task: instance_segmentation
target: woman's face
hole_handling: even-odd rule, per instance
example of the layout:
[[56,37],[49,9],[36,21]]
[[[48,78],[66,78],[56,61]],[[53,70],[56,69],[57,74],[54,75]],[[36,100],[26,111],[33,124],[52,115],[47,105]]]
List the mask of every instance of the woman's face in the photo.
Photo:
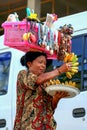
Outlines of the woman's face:
[[37,57],[34,61],[30,62],[27,63],[28,67],[29,67],[29,71],[37,75],[39,75],[45,72],[46,68],[46,60],[45,56],[41,56]]

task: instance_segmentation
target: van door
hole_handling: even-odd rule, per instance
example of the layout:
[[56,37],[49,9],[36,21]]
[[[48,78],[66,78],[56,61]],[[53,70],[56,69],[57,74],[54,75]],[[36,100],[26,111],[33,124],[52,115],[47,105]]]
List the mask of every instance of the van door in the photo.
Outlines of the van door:
[[9,86],[8,88],[9,84],[9,77],[10,67],[11,57],[11,53],[9,52],[3,52],[1,53],[0,54],[0,130],[12,130],[11,127],[11,93],[9,93]]
[[87,91],[83,91],[85,92],[82,92],[78,95],[76,97],[70,98],[61,99],[58,104],[57,108],[54,115],[55,119],[57,122],[57,129],[55,130],[87,130]]

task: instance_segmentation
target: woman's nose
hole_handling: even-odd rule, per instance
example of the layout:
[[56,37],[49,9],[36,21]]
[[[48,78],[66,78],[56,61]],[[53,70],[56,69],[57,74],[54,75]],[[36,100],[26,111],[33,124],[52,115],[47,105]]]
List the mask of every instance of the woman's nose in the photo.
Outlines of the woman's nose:
[[43,68],[46,68],[46,64],[42,63],[44,64],[42,64]]

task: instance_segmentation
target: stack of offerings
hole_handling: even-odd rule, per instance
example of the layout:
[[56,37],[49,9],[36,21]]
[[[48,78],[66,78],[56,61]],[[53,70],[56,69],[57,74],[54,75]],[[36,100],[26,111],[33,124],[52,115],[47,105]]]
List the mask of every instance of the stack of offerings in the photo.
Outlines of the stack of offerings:
[[34,13],[30,13],[29,16],[21,21],[5,21],[2,25],[2,26],[4,29],[4,44],[7,46],[18,49],[25,52],[32,50],[34,50],[43,51],[47,53],[48,59],[57,59],[63,61],[64,57],[66,52],[70,53],[71,51],[71,40],[72,36],[71,35],[73,32],[73,27],[69,24],[70,25],[65,25],[60,27],[59,30],[54,29],[53,24],[57,19],[57,15],[53,14],[47,14],[46,22],[43,23],[38,20],[37,16],[38,15]]
[[[4,29],[4,44],[7,46],[20,50],[24,52],[33,51],[41,51],[46,53],[48,59],[55,59],[59,61],[62,61],[66,63],[68,62],[72,62],[73,66],[71,71],[70,72],[66,72],[66,75],[70,80],[74,74],[78,72],[78,60],[77,56],[73,53],[71,52],[72,48],[71,49],[72,40],[71,42],[73,32],[73,28],[71,24],[67,25],[66,24],[62,26],[57,30],[58,29],[55,29],[53,25],[56,20],[58,20],[57,15],[55,14],[49,14],[47,13],[46,21],[43,23],[38,20],[37,15],[37,14],[31,12],[27,12],[27,17],[21,21],[18,19],[18,15],[16,14],[10,14],[7,19],[2,25],[2,26]],[[51,81],[45,85],[49,86],[48,87],[46,86],[46,90],[48,94],[52,95],[52,96],[57,92],[65,93],[66,92],[68,93],[68,97],[73,97],[80,93],[79,92],[76,88],[75,85],[73,88],[72,86],[76,84],[71,82],[70,83],[72,84],[67,83],[67,81],[64,85],[58,80]],[[12,18],[13,16],[13,20]],[[10,17],[10,21],[9,19]]]

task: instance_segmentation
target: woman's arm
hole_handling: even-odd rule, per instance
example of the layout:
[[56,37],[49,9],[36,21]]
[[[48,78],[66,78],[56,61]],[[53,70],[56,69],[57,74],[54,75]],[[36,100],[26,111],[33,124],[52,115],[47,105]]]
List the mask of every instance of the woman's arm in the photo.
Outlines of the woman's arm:
[[48,80],[55,78],[57,76],[61,75],[61,74],[66,72],[70,70],[70,66],[68,66],[72,64],[70,63],[66,63],[64,64],[60,67],[53,70],[49,72],[44,73],[38,76],[36,82],[37,84],[41,84],[47,81]]

